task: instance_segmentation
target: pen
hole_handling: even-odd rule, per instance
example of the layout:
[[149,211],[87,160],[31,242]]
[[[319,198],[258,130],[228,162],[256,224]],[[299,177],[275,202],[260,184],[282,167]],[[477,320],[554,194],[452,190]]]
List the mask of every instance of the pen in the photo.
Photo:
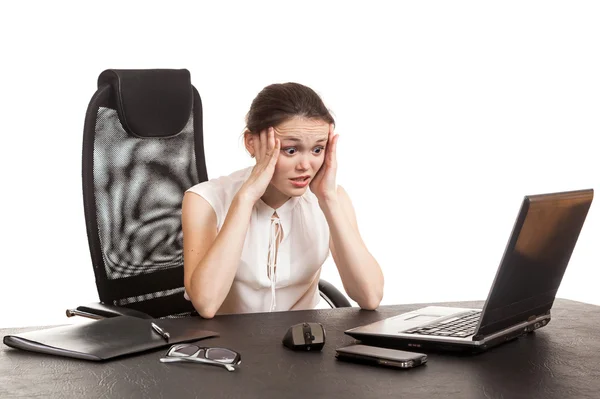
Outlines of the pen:
[[152,322],[151,325],[154,331],[155,331],[160,335],[168,342],[169,338],[170,338],[170,334],[164,330],[156,324]]

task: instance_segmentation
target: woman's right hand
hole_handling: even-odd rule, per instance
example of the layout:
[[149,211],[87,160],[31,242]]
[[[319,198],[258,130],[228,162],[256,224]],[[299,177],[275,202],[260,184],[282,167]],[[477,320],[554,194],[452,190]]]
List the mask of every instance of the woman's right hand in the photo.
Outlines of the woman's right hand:
[[239,191],[240,195],[254,203],[263,196],[272,179],[280,152],[280,140],[275,137],[274,127],[271,127],[266,130],[261,131],[260,134],[254,136],[252,143],[256,160],[256,164],[247,180],[242,186]]

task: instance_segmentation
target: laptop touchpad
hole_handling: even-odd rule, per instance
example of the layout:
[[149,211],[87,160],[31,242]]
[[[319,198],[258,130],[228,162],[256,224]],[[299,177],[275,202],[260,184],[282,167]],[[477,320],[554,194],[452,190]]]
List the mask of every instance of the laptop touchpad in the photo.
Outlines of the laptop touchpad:
[[412,317],[406,318],[405,321],[424,323],[438,319],[438,318],[443,315],[422,314],[417,314]]

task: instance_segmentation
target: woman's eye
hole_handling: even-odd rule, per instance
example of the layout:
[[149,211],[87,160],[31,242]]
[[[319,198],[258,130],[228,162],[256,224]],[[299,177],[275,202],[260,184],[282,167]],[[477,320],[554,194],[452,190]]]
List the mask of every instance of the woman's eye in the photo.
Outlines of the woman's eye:
[[[287,148],[283,148],[282,151],[283,151],[288,155],[294,155],[297,151],[298,150],[294,147],[289,147]],[[316,154],[320,154],[324,149],[324,147],[320,146],[318,147],[317,147],[313,150]]]

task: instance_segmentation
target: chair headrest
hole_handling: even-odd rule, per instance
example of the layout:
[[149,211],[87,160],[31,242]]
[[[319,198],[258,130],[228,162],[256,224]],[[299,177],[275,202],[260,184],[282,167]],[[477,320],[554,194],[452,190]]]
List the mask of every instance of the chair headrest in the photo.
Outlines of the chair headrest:
[[102,72],[98,79],[98,87],[109,84],[114,92],[117,104],[117,111],[123,127],[129,133],[140,138],[149,137],[170,137],[180,133],[189,120],[193,105],[193,91],[188,69],[170,69],[124,70],[108,69]]

